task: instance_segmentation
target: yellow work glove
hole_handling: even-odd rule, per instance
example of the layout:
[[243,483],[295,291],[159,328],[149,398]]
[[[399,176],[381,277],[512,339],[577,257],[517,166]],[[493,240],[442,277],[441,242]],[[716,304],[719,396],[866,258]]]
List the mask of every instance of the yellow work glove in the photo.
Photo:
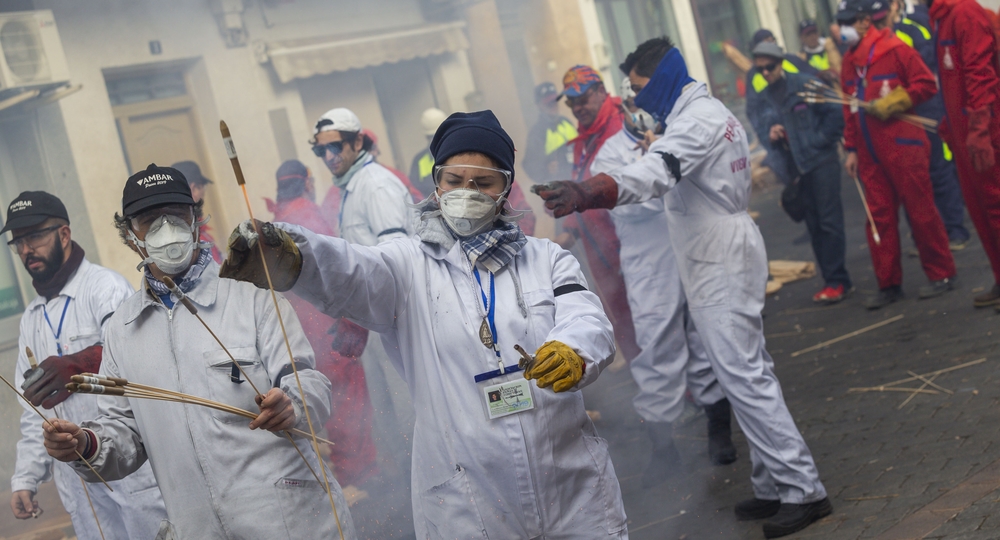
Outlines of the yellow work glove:
[[[267,264],[275,291],[282,292],[291,289],[300,274],[302,265],[302,256],[293,239],[284,231],[268,223],[256,220],[256,229],[250,220],[246,220],[235,229],[228,240],[229,255],[219,270],[219,277],[254,283],[258,288],[267,289],[268,287],[263,261]],[[257,245],[258,237],[256,230],[259,230],[263,240],[264,259],[261,258],[261,251]]]
[[584,360],[572,349],[567,345],[558,341],[550,341],[541,346],[536,353],[534,363],[526,369],[524,375],[526,379],[536,379],[536,383],[539,388],[546,388],[551,386],[554,392],[563,392],[571,389],[581,380],[584,368]]
[[910,109],[913,105],[912,101],[907,91],[901,86],[896,86],[885,96],[877,99],[870,104],[868,112],[883,121],[887,120],[897,113],[902,113]]

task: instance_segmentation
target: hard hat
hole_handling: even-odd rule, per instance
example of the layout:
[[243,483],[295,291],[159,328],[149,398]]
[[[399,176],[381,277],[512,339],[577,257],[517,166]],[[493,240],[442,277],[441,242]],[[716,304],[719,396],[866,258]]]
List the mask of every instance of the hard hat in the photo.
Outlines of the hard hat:
[[433,136],[440,125],[444,122],[448,115],[441,110],[436,108],[431,108],[424,110],[421,116],[421,124],[426,136]]

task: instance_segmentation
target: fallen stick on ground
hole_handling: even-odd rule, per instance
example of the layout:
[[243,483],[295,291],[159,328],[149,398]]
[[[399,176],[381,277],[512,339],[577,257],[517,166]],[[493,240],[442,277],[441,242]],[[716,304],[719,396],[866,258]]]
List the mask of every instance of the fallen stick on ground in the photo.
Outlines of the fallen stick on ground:
[[937,384],[933,383],[931,379],[928,379],[923,376],[917,374],[910,370],[908,370],[907,373],[912,376],[916,377],[923,382],[927,383],[929,385],[950,395],[954,395],[954,392],[948,389],[944,388]]
[[[927,377],[941,374],[960,369],[985,362],[988,359],[984,357],[977,360],[972,361],[955,366],[923,374],[922,377]],[[879,388],[884,387],[894,386],[908,382],[919,380],[918,375],[904,379],[902,379],[881,385],[879,385]]]
[[890,498],[894,498],[900,496],[897,494],[892,494],[888,495],[871,496],[859,497],[844,498],[845,501],[861,501],[876,500]]
[[893,323],[905,317],[901,314],[894,317],[844,335],[818,344],[808,348],[794,352],[789,356],[796,357],[805,353],[814,351],[849,338],[853,337],[888,324]]
[[941,393],[936,390],[932,390],[915,388],[895,387],[886,387],[881,386],[877,387],[860,387],[848,388],[848,393],[879,392],[894,391],[899,392],[916,392],[937,395]]
[[[908,398],[898,406],[896,410],[900,410],[916,396],[916,395],[921,392],[913,391]],[[934,383],[932,381],[939,375],[935,375],[928,379],[924,382],[918,390],[923,390],[929,385]]]

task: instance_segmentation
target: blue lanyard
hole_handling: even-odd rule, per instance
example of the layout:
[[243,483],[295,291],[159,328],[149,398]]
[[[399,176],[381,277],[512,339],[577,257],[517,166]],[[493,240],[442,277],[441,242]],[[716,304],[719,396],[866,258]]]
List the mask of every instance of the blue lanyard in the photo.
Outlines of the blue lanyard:
[[57,355],[61,357],[64,354],[59,339],[62,332],[63,325],[70,301],[71,301],[71,297],[67,296],[59,323],[58,330],[53,328],[45,307],[43,303],[43,314],[48,325],[53,334],[57,347]]
[[863,70],[860,68],[856,68],[856,75],[858,76],[858,80],[857,84],[858,92],[857,98],[863,101],[865,97],[864,91],[866,87],[866,81],[867,73],[872,61],[874,52],[875,44],[873,44],[870,50],[866,64]]
[[498,359],[501,357],[498,342],[497,331],[495,321],[495,300],[496,296],[495,291],[495,281],[494,274],[490,271],[490,296],[488,300],[486,296],[478,269],[474,267],[473,269],[475,277],[479,285],[483,302],[487,312],[486,315],[493,341],[493,348]]

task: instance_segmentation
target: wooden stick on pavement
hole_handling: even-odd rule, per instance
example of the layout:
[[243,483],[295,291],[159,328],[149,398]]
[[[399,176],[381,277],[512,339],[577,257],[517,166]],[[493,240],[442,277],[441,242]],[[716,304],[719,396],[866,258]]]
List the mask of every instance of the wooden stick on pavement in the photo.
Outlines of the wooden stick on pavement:
[[805,349],[794,352],[789,356],[795,357],[805,353],[814,351],[849,338],[865,333],[869,331],[892,323],[904,318],[904,314],[901,314],[891,318],[833,339],[826,341]]

